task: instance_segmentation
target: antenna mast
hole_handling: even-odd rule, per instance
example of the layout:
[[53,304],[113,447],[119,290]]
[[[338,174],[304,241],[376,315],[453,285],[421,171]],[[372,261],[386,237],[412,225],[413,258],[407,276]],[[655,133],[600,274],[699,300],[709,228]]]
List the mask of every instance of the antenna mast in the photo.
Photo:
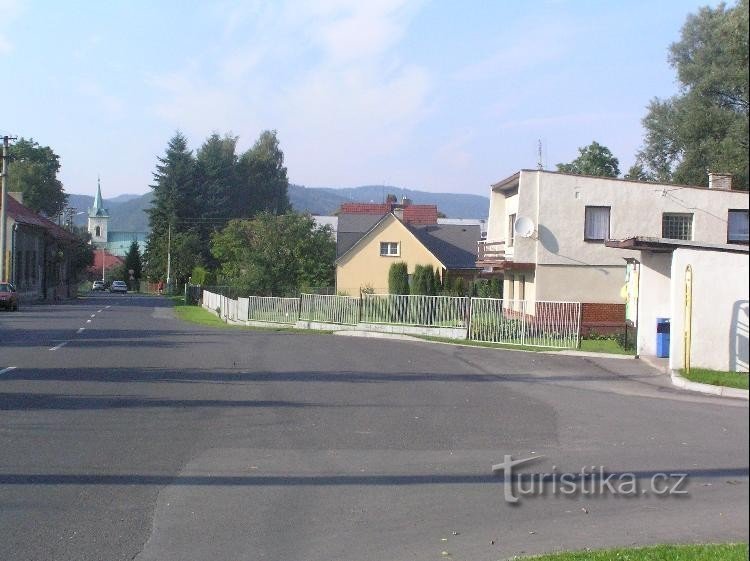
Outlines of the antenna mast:
[[537,169],[539,170],[543,170],[542,151],[542,142],[540,138],[538,141],[538,151],[537,149],[538,154]]

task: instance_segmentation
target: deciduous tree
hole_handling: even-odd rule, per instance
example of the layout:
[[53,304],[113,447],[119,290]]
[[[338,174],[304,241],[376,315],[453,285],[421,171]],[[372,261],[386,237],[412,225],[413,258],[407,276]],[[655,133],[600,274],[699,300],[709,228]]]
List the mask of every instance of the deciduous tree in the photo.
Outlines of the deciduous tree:
[[571,162],[566,164],[564,163],[557,164],[557,170],[561,172],[582,175],[610,177],[617,177],[620,173],[618,160],[611,152],[608,148],[594,141],[588,146],[579,148],[579,156]]
[[22,191],[25,205],[38,212],[42,212],[51,217],[58,215],[65,207],[67,199],[62,183],[57,177],[60,167],[59,157],[49,146],[41,146],[32,139],[21,138],[15,143],[11,145],[9,150],[10,162],[8,172],[8,191]]

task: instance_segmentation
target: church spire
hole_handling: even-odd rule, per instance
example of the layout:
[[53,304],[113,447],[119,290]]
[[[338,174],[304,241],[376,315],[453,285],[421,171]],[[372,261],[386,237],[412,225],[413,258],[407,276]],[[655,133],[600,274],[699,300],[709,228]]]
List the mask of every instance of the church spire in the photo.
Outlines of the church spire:
[[93,208],[89,210],[91,211],[88,213],[92,216],[108,216],[107,210],[103,206],[103,201],[101,191],[100,177],[98,175],[97,180],[97,193],[95,199]]

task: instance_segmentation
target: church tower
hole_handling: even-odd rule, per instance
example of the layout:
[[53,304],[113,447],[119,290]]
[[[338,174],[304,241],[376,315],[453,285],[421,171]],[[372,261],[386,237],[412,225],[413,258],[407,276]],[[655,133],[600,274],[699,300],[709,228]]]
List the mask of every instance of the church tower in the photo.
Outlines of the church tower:
[[109,215],[107,211],[103,206],[101,191],[100,181],[98,178],[97,192],[93,208],[90,208],[88,214],[88,231],[91,236],[93,245],[102,246],[107,243],[107,236]]

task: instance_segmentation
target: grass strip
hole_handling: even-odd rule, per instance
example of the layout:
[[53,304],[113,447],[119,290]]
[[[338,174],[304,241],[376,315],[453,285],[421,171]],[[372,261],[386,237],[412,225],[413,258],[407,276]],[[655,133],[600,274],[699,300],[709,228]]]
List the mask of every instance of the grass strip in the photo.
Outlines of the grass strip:
[[748,544],[706,544],[704,545],[661,545],[648,547],[628,548],[593,551],[569,552],[520,558],[524,560],[543,561],[698,561],[748,561]]
[[718,386],[729,387],[749,390],[748,378],[748,374],[739,372],[720,371],[701,368],[691,368],[689,373],[684,369],[680,369],[680,374],[685,378],[691,381]]

